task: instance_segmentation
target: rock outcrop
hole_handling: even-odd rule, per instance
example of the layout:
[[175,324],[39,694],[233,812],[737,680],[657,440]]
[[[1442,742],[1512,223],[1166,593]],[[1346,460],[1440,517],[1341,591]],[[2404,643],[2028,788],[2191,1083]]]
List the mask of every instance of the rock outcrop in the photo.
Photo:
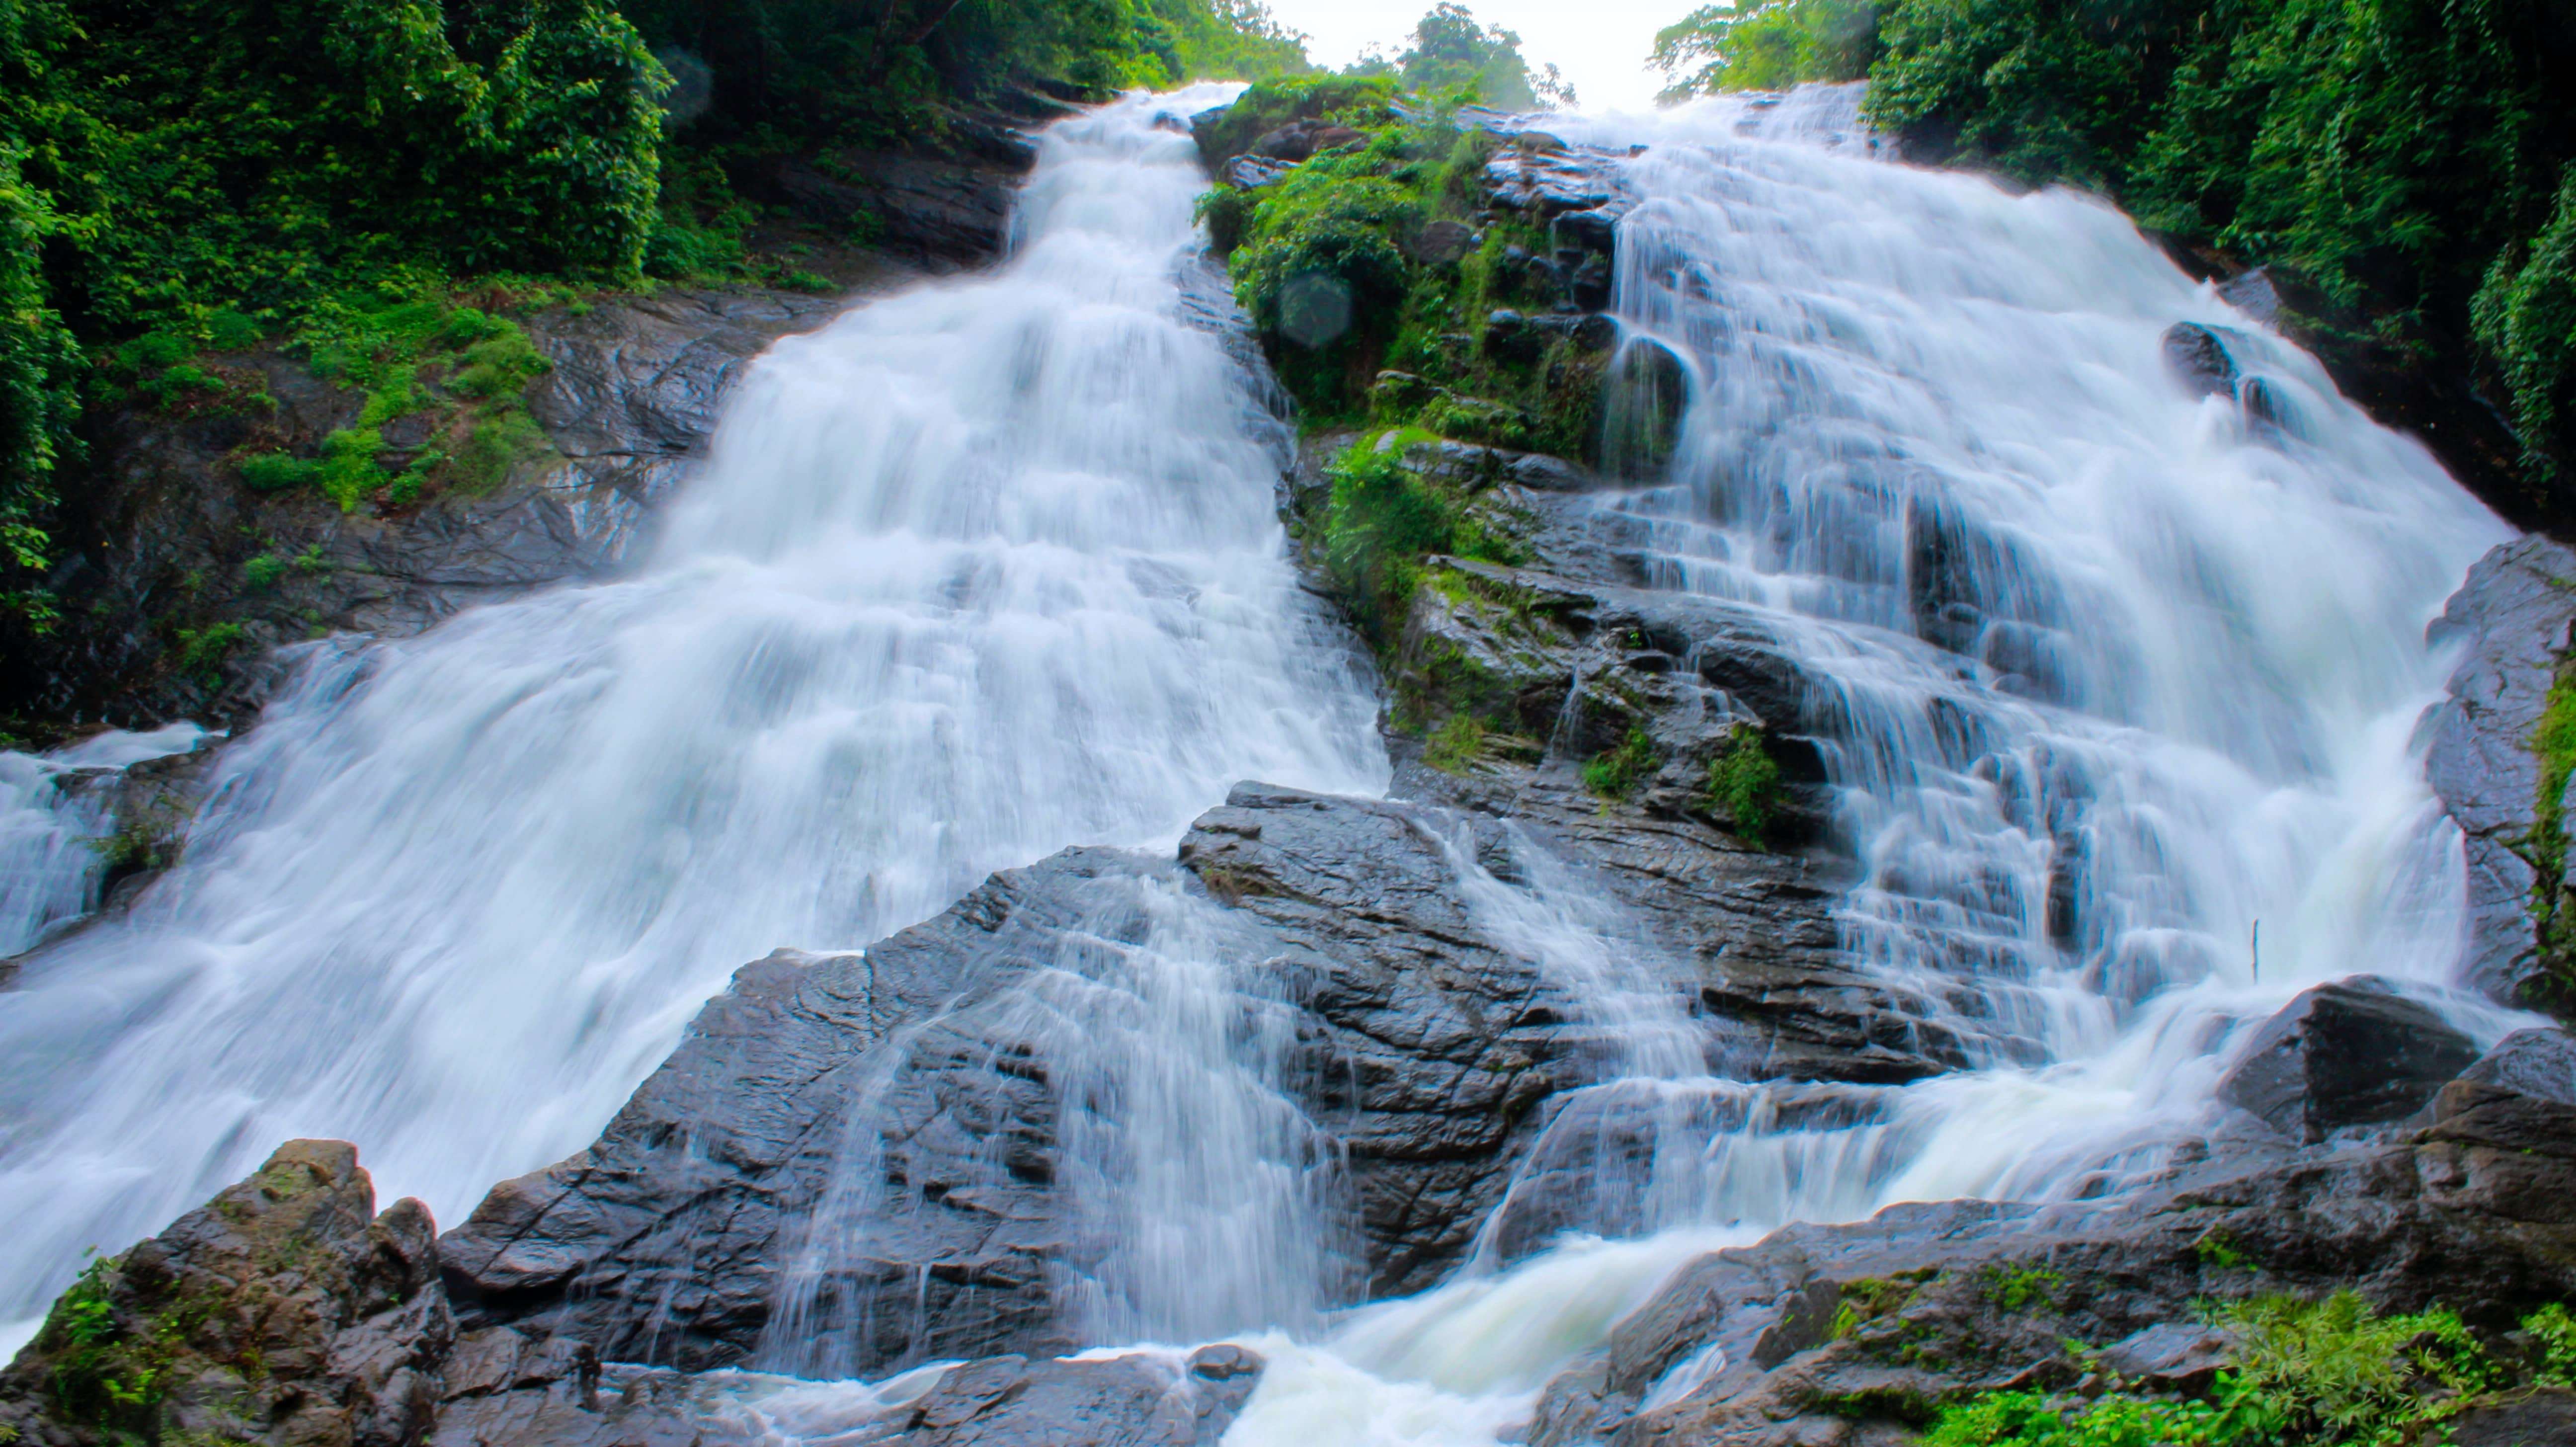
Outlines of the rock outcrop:
[[[1606,1348],[1550,1384],[1528,1439],[1536,1447],[1726,1442],[1731,1447],[1843,1447],[1908,1441],[1943,1403],[1993,1389],[2071,1390],[2098,1369],[2076,1353],[2096,1349],[2150,1386],[2204,1384],[2226,1348],[2203,1327],[2202,1303],[2270,1291],[2312,1295],[2350,1287],[2384,1310],[2450,1305],[2480,1329],[2508,1329],[2520,1314],[2576,1293],[2576,1108],[2463,1080],[2443,1088],[2428,1128],[2363,1149],[2243,1153],[2181,1166],[2122,1201],[2045,1207],[1977,1202],[1898,1206],[1856,1226],[1787,1228],[1753,1247],[1712,1253],[1682,1270],[1614,1332]],[[2558,1409],[2547,1395],[2481,1406],[2495,1431]]]
[[1255,1386],[1265,1363],[1240,1346],[1206,1347],[1184,1359],[1158,1354],[1037,1362],[1016,1355],[931,1371],[908,1392],[818,1389],[773,1378],[718,1382],[632,1368],[607,1373],[587,1343],[503,1327],[460,1331],[443,1286],[435,1230],[421,1203],[407,1199],[375,1214],[372,1184],[347,1143],[297,1140],[282,1146],[256,1174],[121,1256],[98,1263],[57,1304],[40,1334],[0,1376],[0,1431],[32,1447],[105,1447],[138,1441],[256,1443],[290,1447],[755,1447],[787,1432],[882,1447],[1213,1447]]
[[2443,1085],[2480,1060],[2474,1044],[2427,1005],[2401,996],[2388,982],[2367,975],[2305,991],[2265,1023],[2218,1086],[2219,1100],[2247,1111],[2291,1137],[2313,1144],[2344,1128],[2401,1119],[2425,1105]]
[[2541,922],[2554,916],[2566,894],[2564,832],[2542,828],[2544,765],[2533,744],[2576,630],[2576,550],[2535,535],[2498,548],[2477,563],[2432,630],[2434,642],[2459,646],[2463,655],[2431,720],[2428,781],[2464,834],[2467,886],[2465,977],[2507,1003],[2564,1007],[2551,976],[2567,964]]
[[779,955],[746,967],[593,1147],[560,1165],[498,1188],[443,1246],[465,1319],[577,1335],[609,1357],[704,1368],[753,1358],[789,1286],[808,1220],[829,1216],[854,1171],[867,1176],[865,1249],[825,1262],[803,1299],[843,1344],[833,1369],[867,1374],[927,1358],[1055,1351],[1082,1344],[1065,1296],[1108,1250],[1063,1143],[1058,1092],[1077,1044],[1034,1029],[1028,1004],[1062,970],[1120,989],[1097,943],[1141,944],[1154,924],[1139,891],[1186,890],[1227,959],[1261,963],[1235,980],[1246,1010],[1292,1009],[1294,1043],[1278,1082],[1330,1136],[1359,1246],[1348,1291],[1376,1296],[1423,1288],[1460,1260],[1559,1093],[1584,1081],[1610,1048],[1581,987],[1473,898],[1472,872],[1510,878],[1547,862],[1601,872],[1628,907],[1619,924],[1676,1021],[1702,996],[1760,995],[1770,1010],[1739,1020],[1699,1007],[1705,1049],[1769,1074],[1879,1079],[1940,1069],[1851,1023],[1867,1013],[1833,972],[1827,890],[1796,859],[1729,847],[1717,830],[1682,819],[1645,838],[1608,827],[1570,800],[1532,811],[1519,835],[1487,816],[1247,785],[1191,828],[1174,864],[1106,850],[1074,850],[995,878],[940,918],[852,956]]

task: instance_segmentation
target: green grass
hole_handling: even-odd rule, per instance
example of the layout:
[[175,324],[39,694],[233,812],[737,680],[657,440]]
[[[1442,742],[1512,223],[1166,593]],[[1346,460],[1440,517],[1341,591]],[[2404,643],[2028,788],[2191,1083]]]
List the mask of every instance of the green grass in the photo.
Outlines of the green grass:
[[1487,730],[1485,724],[1473,715],[1460,713],[1448,719],[1428,736],[1423,757],[1425,763],[1445,773],[1464,774],[1484,753]]

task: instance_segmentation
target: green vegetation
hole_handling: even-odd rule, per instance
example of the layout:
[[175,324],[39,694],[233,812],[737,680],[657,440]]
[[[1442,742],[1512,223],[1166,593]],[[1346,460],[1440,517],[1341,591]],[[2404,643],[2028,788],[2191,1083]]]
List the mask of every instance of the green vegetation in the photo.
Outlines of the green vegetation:
[[1227,255],[1238,298],[1251,315],[1279,376],[1301,403],[1309,426],[1361,423],[1410,426],[1460,440],[1578,456],[1590,456],[1598,441],[1601,384],[1610,336],[1579,332],[1549,316],[1568,296],[1568,281],[1548,258],[1553,243],[1537,226],[1508,216],[1488,218],[1479,178],[1502,141],[1433,112],[1395,121],[1388,83],[1334,78],[1256,84],[1223,132],[1230,141],[1292,118],[1319,118],[1364,132],[1365,140],[1317,157],[1257,191],[1220,186],[1201,203],[1213,240]]
[[1865,77],[1877,52],[1877,0],[1724,0],[1700,9],[1657,34],[1649,62],[1672,78],[1659,98],[1667,103],[1722,91],[1775,90],[1810,81],[1847,81]]
[[1835,1315],[1829,1329],[1833,1340],[1847,1339],[1867,1323],[1893,1316],[1915,1296],[1920,1284],[1917,1280],[1878,1278],[1863,1278],[1842,1285]]
[[1424,16],[1410,36],[1408,48],[1391,62],[1375,56],[1354,67],[1355,72],[1399,77],[1405,87],[1424,96],[1455,96],[1510,111],[1578,104],[1576,94],[1553,63],[1533,69],[1520,52],[1520,36],[1506,28],[1481,26],[1465,6],[1445,0]]
[[1401,445],[1380,446],[1376,436],[1353,444],[1327,468],[1333,489],[1322,527],[1321,549],[1326,568],[1349,601],[1367,636],[1382,648],[1394,643],[1422,577],[1420,560],[1431,554],[1511,562],[1510,549],[1473,521],[1462,516],[1459,500],[1425,481],[1403,464]]
[[1923,1439],[1925,1447],[2390,1447],[2443,1440],[2442,1423],[2492,1394],[2535,1384],[2564,1385],[2576,1377],[2576,1320],[2556,1303],[2523,1319],[2522,1333],[2532,1347],[2510,1354],[2480,1341],[2455,1314],[2439,1309],[2378,1316],[2348,1290],[2315,1302],[2267,1296],[2215,1311],[2214,1320],[2239,1341],[2234,1368],[2221,1372],[2207,1400],[2151,1397],[2120,1387],[2088,1400],[2027,1391],[1988,1392],[1948,1406]]
[[1583,768],[1583,780],[1588,791],[1606,800],[1626,800],[1653,774],[1661,763],[1652,740],[1641,727],[1632,725],[1619,743],[1595,756]]
[[1725,751],[1709,763],[1704,799],[1711,812],[1724,815],[1737,835],[1760,848],[1766,846],[1769,830],[1785,800],[1782,770],[1767,751],[1757,729],[1738,728]]
[[110,1442],[145,1442],[159,1436],[161,1405],[169,1390],[168,1371],[204,1311],[179,1308],[156,1316],[136,1329],[120,1321],[113,1299],[120,1262],[97,1258],[56,1302],[31,1349],[50,1361],[49,1388],[56,1408],[66,1421],[100,1429]]
[[2566,862],[2568,842],[2563,806],[2565,790],[2576,773],[2576,665],[2562,664],[2551,686],[2529,744],[2539,766],[2531,831],[2518,842],[2519,851],[2533,865],[2536,876],[2531,906],[2542,947],[2542,959],[2557,992],[2563,996],[2576,992],[2576,921],[2565,917],[2559,885]]
[[634,0],[282,0],[250,6],[220,0],[0,0],[0,617],[39,631],[57,620],[43,588],[61,497],[79,486],[80,417],[122,407],[234,410],[263,420],[276,406],[253,372],[218,358],[280,347],[367,391],[367,416],[301,456],[268,437],[236,458],[253,489],[314,488],[340,505],[405,506],[442,487],[486,488],[544,449],[516,394],[542,366],[513,317],[657,278],[744,280],[817,290],[835,285],[807,263],[816,245],[869,245],[878,225],[864,207],[830,237],[788,227],[779,169],[787,158],[854,185],[851,148],[969,149],[990,131],[977,106],[1032,116],[1052,103],[1201,75],[1253,76],[1307,70],[1301,41],[1252,0]]
[[2035,1306],[2054,1306],[2065,1281],[2060,1273],[2046,1268],[2021,1267],[2015,1268],[1991,1267],[1983,1275],[1984,1294],[1995,1305],[2008,1312],[2020,1312]]
[[1483,754],[1488,730],[1483,721],[1472,714],[1462,712],[1453,715],[1428,735],[1423,756],[1424,762],[1434,768],[1453,774],[1466,772]]

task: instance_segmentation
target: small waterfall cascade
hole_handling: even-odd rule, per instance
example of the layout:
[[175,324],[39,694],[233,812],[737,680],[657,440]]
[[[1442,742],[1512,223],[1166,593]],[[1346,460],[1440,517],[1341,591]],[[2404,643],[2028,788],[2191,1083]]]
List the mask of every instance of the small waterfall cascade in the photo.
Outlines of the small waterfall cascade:
[[735,965],[779,946],[855,947],[937,912],[990,872],[1079,843],[1164,846],[1245,777],[1372,795],[1386,782],[1366,672],[1297,586],[1274,507],[1278,426],[1220,333],[1192,322],[1180,276],[1195,260],[1192,199],[1205,183],[1192,142],[1169,122],[1231,93],[1209,89],[1118,103],[1047,128],[1016,215],[1013,256],[993,272],[890,295],[772,350],[734,397],[707,466],[664,520],[658,543],[628,576],[477,609],[406,642],[324,648],[225,761],[218,804],[195,825],[187,858],[136,910],[35,955],[0,1004],[0,1208],[15,1246],[0,1268],[0,1317],[32,1318],[90,1248],[144,1237],[296,1135],[357,1141],[384,1195],[417,1194],[453,1223],[492,1182],[561,1158],[591,1138]]
[[43,755],[0,750],[0,959],[17,954],[42,942],[52,931],[92,910],[108,864],[100,848],[111,825],[106,795],[110,779],[132,765],[194,749],[208,735],[198,725],[181,723],[143,732],[109,730]]

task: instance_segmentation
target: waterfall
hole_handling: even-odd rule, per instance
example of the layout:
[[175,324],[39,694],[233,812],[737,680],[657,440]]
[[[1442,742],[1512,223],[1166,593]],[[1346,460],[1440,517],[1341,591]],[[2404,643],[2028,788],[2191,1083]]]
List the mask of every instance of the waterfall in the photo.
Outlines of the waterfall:
[[[2015,197],[1980,177],[1894,165],[1857,120],[1857,86],[1707,102],[1657,117],[1550,118],[1560,136],[1643,150],[1626,162],[1615,304],[1631,336],[1671,347],[1693,378],[1681,444],[1663,479],[1603,501],[1601,522],[1662,586],[1754,606],[1810,676],[1805,716],[1770,722],[1823,741],[1839,836],[1862,866],[1838,923],[1856,963],[1965,1045],[1973,1068],[1900,1087],[1756,1084],[1636,1058],[1637,1072],[1565,1098],[1524,1171],[1589,1176],[1593,1231],[1520,1263],[1357,1312],[1324,1337],[1266,1339],[1275,1364],[1227,1440],[1238,1447],[1334,1440],[1422,1446],[1508,1441],[1549,1372],[1606,1335],[1608,1321],[1691,1255],[1796,1221],[1854,1220],[1892,1202],[1970,1196],[2061,1199],[2113,1189],[2216,1121],[2213,1089],[2233,1046],[2296,992],[2356,972],[2390,976],[2489,1043],[2514,1017],[2453,986],[2464,906],[2460,838],[2425,786],[2417,724],[2449,672],[2425,630],[2475,558],[2512,535],[2413,442],[2370,423],[2307,357],[2181,273],[2109,205],[2060,190]],[[2195,397],[2166,374],[2160,337],[2179,320],[2214,327],[2281,408],[2250,419],[2230,396]],[[1519,936],[1536,958],[1570,958],[1564,910]],[[1718,1365],[1691,1359],[1653,1395],[1675,1400]],[[1651,997],[1593,990],[1623,1016]]]
[[[2303,354],[2188,277],[2104,203],[1895,164],[1859,124],[1852,87],[1628,117],[1552,118],[1554,131],[1627,149],[1615,304],[1633,344],[1670,347],[1692,378],[1681,441],[1664,476],[1597,500],[1596,524],[1660,586],[1754,609],[1808,679],[1802,715],[1767,722],[1819,742],[1837,839],[1859,872],[1836,921],[1852,961],[1964,1053],[1964,1069],[1901,1086],[1769,1082],[1730,1076],[1617,902],[1512,825],[1500,853],[1444,841],[1475,925],[1589,1009],[1567,1089],[1464,1271],[1422,1295],[1334,1312],[1349,1270],[1332,1145],[1278,1081],[1295,1023],[1220,911],[1165,873],[1108,880],[1061,952],[988,1001],[974,1039],[1029,1043],[1063,1098],[1063,1190],[1096,1254],[1063,1261],[1059,1295],[1099,1342],[1242,1335],[1271,1361],[1229,1443],[1489,1444],[1511,1439],[1543,1384],[1695,1253],[1912,1199],[2073,1196],[2115,1190],[2215,1123],[2214,1085],[2233,1046],[2300,989],[2362,971],[2389,977],[2489,1041],[2514,1017],[2452,988],[2464,902],[2459,837],[2425,787],[2417,722],[2448,672],[2424,630],[2474,559],[2510,534],[2412,442],[2371,424]],[[37,952],[1,1004],[0,1211],[20,1227],[5,1310],[31,1312],[86,1247],[140,1235],[294,1133],[354,1138],[383,1182],[454,1215],[475,1190],[585,1140],[734,964],[778,944],[856,946],[941,908],[984,872],[1082,841],[1163,846],[1238,778],[1373,794],[1386,786],[1367,679],[1298,591],[1273,509],[1277,456],[1257,385],[1186,303],[1195,153],[1165,120],[1215,95],[1130,99],[1047,130],[1004,268],[875,302],[768,357],[732,406],[710,461],[633,574],[470,612],[415,641],[321,646],[224,769],[186,861],[133,911]],[[881,1210],[882,1104],[865,1085],[944,1021],[895,1032],[862,1068],[831,1194],[792,1247],[763,1366],[826,1375],[854,1358],[836,1283],[868,1267]],[[892,1384],[753,1388],[784,1440],[817,1440],[923,1385],[918,1372]],[[2259,417],[2168,376],[2160,337],[2181,320],[2219,329],[2271,402]],[[1668,1401],[1724,1366],[1697,1356],[1656,1389]],[[1592,1184],[1540,1212],[1546,1174]]]
[[180,723],[145,732],[109,730],[43,755],[0,750],[0,960],[31,948],[57,928],[91,910],[108,862],[97,847],[110,824],[106,795],[109,781],[128,766],[195,749],[206,733],[194,724]]
[[597,1131],[736,964],[780,946],[855,947],[939,911],[988,872],[1080,843],[1165,846],[1243,777],[1372,794],[1386,782],[1367,676],[1296,584],[1273,500],[1281,454],[1258,385],[1183,298],[1201,173],[1193,143],[1170,118],[1226,99],[1211,89],[1118,104],[1050,127],[1018,206],[1012,258],[991,274],[921,287],[859,307],[820,333],[779,343],[733,399],[707,466],[672,509],[650,554],[626,576],[473,610],[411,641],[324,646],[223,764],[217,804],[196,824],[186,861],[135,909],[35,956],[0,1002],[0,1208],[14,1245],[0,1271],[0,1318],[36,1314],[90,1246],[113,1249],[157,1229],[294,1135],[355,1141],[386,1195],[417,1194],[453,1223],[491,1182],[570,1154]]

